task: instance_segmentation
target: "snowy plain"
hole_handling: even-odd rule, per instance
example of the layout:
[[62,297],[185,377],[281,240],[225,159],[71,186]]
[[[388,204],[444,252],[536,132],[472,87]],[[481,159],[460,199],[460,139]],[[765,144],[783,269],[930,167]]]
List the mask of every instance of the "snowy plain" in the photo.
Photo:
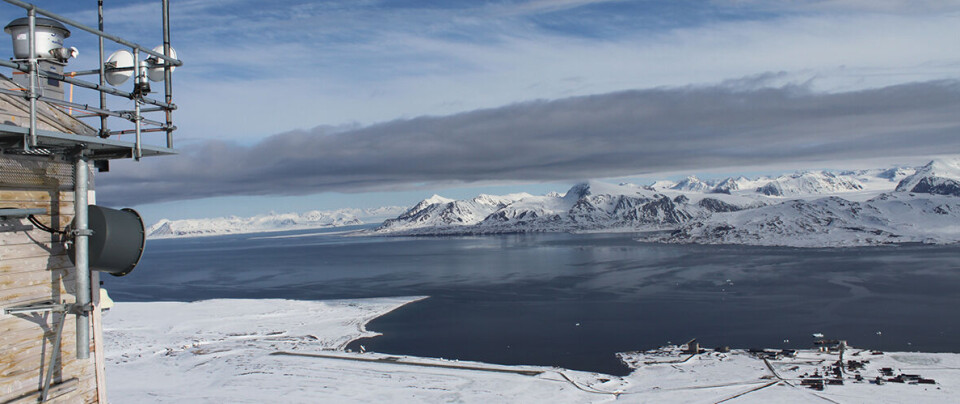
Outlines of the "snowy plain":
[[[846,360],[866,361],[862,369],[843,373],[844,384],[817,390],[802,386],[801,375],[824,374],[839,355],[803,349],[796,356],[764,360],[742,349],[724,353],[709,351],[696,355],[685,354],[679,345],[646,352],[630,352],[618,354],[635,371],[624,377],[541,366],[506,366],[432,358],[345,352],[345,346],[353,339],[375,335],[364,327],[369,320],[424,297],[400,297],[323,301],[300,301],[269,299],[180,302],[119,303],[104,316],[109,401],[115,403],[172,402],[210,403],[319,402],[380,402],[403,403],[444,402],[586,403],[591,402],[683,403],[745,402],[922,403],[955,402],[960,385],[960,354],[889,352],[877,355],[857,349],[848,349]],[[916,374],[936,382],[929,384],[887,382],[881,385],[871,383],[884,367],[898,374]],[[855,381],[855,373],[861,374],[865,381]]]

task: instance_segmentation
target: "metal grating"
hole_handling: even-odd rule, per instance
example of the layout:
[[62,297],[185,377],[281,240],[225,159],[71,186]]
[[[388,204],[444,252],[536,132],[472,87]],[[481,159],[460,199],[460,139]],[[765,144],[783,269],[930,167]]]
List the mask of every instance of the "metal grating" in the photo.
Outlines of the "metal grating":
[[48,157],[37,157],[2,155],[0,159],[0,187],[36,188],[66,190],[72,189],[74,184],[73,175],[73,165],[68,163],[54,160]]
[[[136,144],[107,138],[49,131],[40,129],[36,130],[38,146],[28,152],[24,151],[24,144],[29,129],[7,124],[0,123],[0,153],[7,155],[68,155],[75,154],[81,149],[85,150],[90,160],[97,160],[127,158],[133,157]],[[141,144],[141,156],[173,155],[177,154],[176,150],[160,146]]]

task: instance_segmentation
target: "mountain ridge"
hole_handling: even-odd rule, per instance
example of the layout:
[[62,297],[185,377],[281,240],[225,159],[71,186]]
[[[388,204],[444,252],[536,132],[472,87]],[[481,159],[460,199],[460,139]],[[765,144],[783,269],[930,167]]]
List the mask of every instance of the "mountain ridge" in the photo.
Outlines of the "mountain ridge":
[[[447,213],[441,220],[411,220],[407,212],[372,231],[380,235],[426,235],[542,232],[625,231],[658,234],[639,236],[644,241],[679,243],[782,245],[807,247],[870,245],[906,242],[943,243],[960,241],[960,220],[960,170],[957,160],[936,160],[919,168],[901,167],[853,171],[805,171],[773,177],[734,177],[717,180],[704,180],[691,176],[679,181],[657,181],[650,185],[614,184],[592,181],[576,184],[563,194],[531,195],[510,198],[500,205],[470,210],[469,218],[460,215],[468,201],[445,200],[420,209]],[[661,231],[671,231],[667,237]]]
[[387,206],[370,209],[359,209],[351,208],[325,211],[313,210],[301,213],[271,213],[247,217],[234,216],[199,219],[182,219],[176,220],[162,219],[145,229],[148,239],[196,237],[252,233],[325,228],[358,225],[363,224],[362,218],[373,218],[393,216],[407,208],[396,206]]

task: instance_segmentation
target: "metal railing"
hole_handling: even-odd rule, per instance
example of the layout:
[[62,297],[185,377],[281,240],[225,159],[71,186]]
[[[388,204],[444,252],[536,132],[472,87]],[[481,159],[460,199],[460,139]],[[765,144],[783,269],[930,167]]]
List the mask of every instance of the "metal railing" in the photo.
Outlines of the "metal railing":
[[[166,132],[166,149],[173,149],[173,133],[176,129],[172,120],[172,112],[178,108],[172,102],[171,68],[182,65],[181,61],[171,56],[169,21],[169,0],[162,0],[163,48],[162,54],[103,31],[103,0],[98,0],[98,29],[88,27],[76,21],[19,0],[4,0],[5,2],[25,9],[27,13],[29,53],[27,59],[0,60],[0,64],[26,74],[29,82],[25,89],[0,89],[0,93],[23,97],[29,101],[29,130],[24,134],[23,151],[40,150],[45,146],[38,141],[37,114],[37,101],[88,112],[87,117],[100,117],[100,138],[129,133],[135,134],[135,141],[131,147],[130,155],[137,161],[142,157],[142,133]],[[74,219],[71,233],[74,245],[76,276],[76,302],[70,311],[76,315],[77,358],[89,359],[91,296],[88,239],[91,233],[88,227],[88,179],[91,142],[77,140],[67,151],[74,164]],[[98,36],[100,69],[59,73],[40,69],[36,46],[37,36],[36,27],[38,14]],[[104,67],[104,38],[130,49],[133,56],[133,92],[128,92],[106,86],[107,72],[125,70]],[[38,84],[41,77],[99,92],[99,107],[43,96]],[[163,67],[164,97],[163,101],[150,98],[142,85],[147,79],[140,66],[141,54],[149,55],[148,68]],[[128,99],[134,102],[133,110],[110,110],[106,105],[106,95]],[[133,130],[109,130],[108,121],[110,117],[125,119],[133,123]],[[142,114],[164,112],[164,121],[147,119]],[[77,79],[76,76],[99,74],[98,83]],[[153,107],[142,108],[143,103]],[[100,143],[109,143],[103,138]],[[142,125],[152,126],[145,129]]]
[[[16,90],[0,89],[0,93],[24,97],[29,100],[30,128],[23,148],[28,151],[38,146],[36,128],[37,100],[91,113],[82,117],[100,117],[99,136],[105,138],[115,135],[135,133],[132,155],[136,161],[142,157],[142,133],[166,132],[166,148],[173,149],[173,132],[178,128],[173,124],[172,113],[178,108],[172,101],[172,89],[171,68],[183,65],[180,60],[171,56],[169,21],[169,0],[162,0],[163,54],[103,31],[103,0],[98,0],[98,28],[89,27],[74,20],[19,0],[2,0],[27,10],[30,50],[28,60],[0,60],[0,66],[5,66],[27,74],[29,83],[27,88]],[[98,36],[100,69],[59,73],[39,69],[39,58],[36,52],[36,19],[38,14]],[[99,91],[100,103],[99,107],[41,96],[38,84],[41,77],[79,87]],[[148,97],[142,86],[148,81],[140,67],[141,54],[149,55],[148,63],[151,68],[163,67],[164,97],[162,101]],[[104,66],[104,39],[129,48],[133,56],[133,68],[108,68]],[[133,92],[123,91],[106,85],[105,79],[107,72],[133,71]],[[113,111],[106,107],[106,94],[134,101],[133,111]],[[110,131],[108,125],[108,117],[122,118],[133,123],[134,129]],[[152,112],[164,112],[164,121],[147,119],[142,114]],[[75,77],[96,74],[100,77],[97,83],[82,80]],[[152,108],[140,108],[144,104],[151,104]],[[153,127],[144,129],[143,124]]]

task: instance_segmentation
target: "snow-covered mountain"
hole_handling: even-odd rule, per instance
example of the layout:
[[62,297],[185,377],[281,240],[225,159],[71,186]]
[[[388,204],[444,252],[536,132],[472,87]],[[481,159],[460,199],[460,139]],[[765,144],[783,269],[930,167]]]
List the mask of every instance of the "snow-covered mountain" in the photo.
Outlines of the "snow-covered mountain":
[[874,181],[890,182],[897,181],[913,171],[903,168],[886,170],[867,170],[855,172],[836,173],[825,171],[808,171],[774,177],[747,178],[742,176],[725,178],[718,180],[703,180],[691,175],[677,182],[663,180],[655,182],[649,187],[660,190],[671,190],[687,192],[714,193],[747,195],[760,194],[767,196],[782,197],[825,195],[861,191],[867,189],[865,182]]
[[701,193],[699,197],[692,198],[676,191],[669,193],[631,184],[615,185],[592,181],[574,186],[563,195],[554,193],[542,196],[515,194],[499,197],[484,195],[465,201],[457,201],[435,196],[423,201],[395,219],[385,221],[375,232],[382,233],[419,234],[495,233],[508,232],[590,230],[617,228],[634,228],[641,225],[653,228],[672,227],[695,218],[705,217],[716,211],[732,211],[755,206],[757,201],[733,195],[722,195],[723,201],[713,195]]
[[705,182],[694,176],[688,176],[671,187],[671,189],[682,191],[686,191],[703,192],[711,190],[713,187],[713,185],[707,182]]
[[864,185],[855,177],[823,171],[817,172],[807,172],[774,178],[762,185],[756,187],[756,192],[769,196],[792,196],[833,194],[864,190]]
[[152,239],[163,238],[195,237],[221,235],[294,230],[346,226],[363,224],[362,219],[372,219],[389,217],[403,211],[403,207],[390,206],[371,209],[343,209],[332,211],[311,211],[303,213],[273,213],[248,217],[222,217],[218,218],[174,220],[162,219],[146,229],[147,237]]
[[501,196],[495,196],[482,194],[470,200],[460,201],[449,199],[436,195],[422,201],[396,218],[385,221],[380,229],[401,229],[413,226],[421,228],[430,227],[438,227],[459,226],[477,224],[492,213],[517,201],[532,196],[529,194],[524,193]]
[[555,193],[539,196],[516,194],[499,197],[484,195],[463,202],[434,196],[374,230],[380,234],[425,235],[560,231],[671,231],[669,236],[645,234],[644,240],[685,243],[718,243],[807,246],[839,246],[905,242],[960,242],[960,161],[938,160],[917,169],[904,167],[846,172],[810,171],[776,177],[728,178],[716,181],[702,180],[691,176],[677,182],[658,181],[648,186],[625,184],[616,185],[593,181],[575,185],[564,194]]
[[903,179],[898,185],[896,191],[943,195],[960,196],[960,159],[947,159],[945,160],[935,160],[920,168],[913,174]]
[[664,237],[656,236],[646,237],[645,240],[684,243],[774,245],[804,247],[869,245],[912,242],[927,243],[960,242],[960,198],[949,196],[912,194],[895,192],[882,194],[865,202],[853,202],[837,197],[830,197],[813,200],[794,200],[749,210],[714,215],[701,221],[684,224],[669,236]]
[[754,181],[752,181],[742,176],[735,178],[727,178],[717,183],[710,191],[714,193],[727,193],[727,194],[747,188],[755,187]]

